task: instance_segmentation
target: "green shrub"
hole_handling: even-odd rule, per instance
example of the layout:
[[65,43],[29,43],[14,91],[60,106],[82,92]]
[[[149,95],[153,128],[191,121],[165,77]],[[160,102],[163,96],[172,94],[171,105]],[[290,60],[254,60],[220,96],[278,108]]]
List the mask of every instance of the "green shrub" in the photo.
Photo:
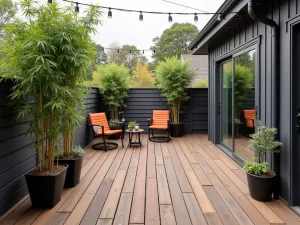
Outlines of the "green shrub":
[[171,112],[171,120],[175,123],[179,123],[179,115],[181,103],[185,101],[189,98],[187,94],[187,88],[191,86],[192,79],[195,74],[189,67],[189,61],[184,61],[180,60],[175,57],[170,58],[166,58],[165,61],[161,61],[156,68],[156,76],[159,88],[161,89],[162,95],[166,100],[170,106]]
[[261,121],[257,121],[257,129],[256,133],[252,134],[250,134],[251,139],[249,140],[249,144],[248,148],[256,152],[258,157],[255,160],[255,162],[246,162],[244,168],[248,173],[252,173],[258,175],[260,175],[267,172],[268,170],[268,164],[264,161],[266,161],[266,153],[269,152],[279,153],[278,147],[283,143],[277,141],[275,138],[277,134],[277,129],[275,128],[269,128],[265,126],[262,125]]
[[72,155],[74,159],[81,157],[84,155],[84,151],[80,145],[79,146],[75,146],[72,151]]
[[200,79],[195,83],[192,85],[192,88],[208,88],[208,78],[203,78],[201,79]]
[[115,63],[111,63],[106,65],[100,66],[97,67],[97,72],[100,78],[100,90],[103,95],[105,103],[108,105],[110,112],[110,119],[118,119],[119,113],[120,108],[125,106],[124,101],[128,94],[128,89],[130,85],[130,80],[129,71],[123,64],[119,65]]
[[135,128],[136,122],[134,121],[130,121],[128,124],[128,128]]
[[243,167],[246,172],[252,174],[257,175],[261,175],[268,172],[268,163],[266,162],[261,163],[253,162],[245,162],[245,163],[244,167]]

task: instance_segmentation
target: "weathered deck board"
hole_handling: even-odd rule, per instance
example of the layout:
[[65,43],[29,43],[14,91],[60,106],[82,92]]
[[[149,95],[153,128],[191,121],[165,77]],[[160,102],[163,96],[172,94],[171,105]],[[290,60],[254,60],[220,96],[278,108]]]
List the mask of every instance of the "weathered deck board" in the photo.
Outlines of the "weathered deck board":
[[[246,175],[238,165],[223,152],[207,140],[207,135],[187,135],[182,138],[174,138],[168,143],[158,143],[148,142],[147,135],[142,135],[142,147],[120,148],[107,152],[91,150],[91,144],[87,147],[81,177],[81,182],[74,188],[65,189],[61,201],[52,209],[32,209],[30,198],[25,198],[21,201],[0,219],[0,225],[30,225],[58,224],[105,225],[193,225],[197,224],[218,225],[242,225],[253,224],[258,225],[277,224],[300,225],[300,217],[291,210],[280,200],[264,203],[255,201],[249,196]],[[126,147],[129,139],[125,139]]]

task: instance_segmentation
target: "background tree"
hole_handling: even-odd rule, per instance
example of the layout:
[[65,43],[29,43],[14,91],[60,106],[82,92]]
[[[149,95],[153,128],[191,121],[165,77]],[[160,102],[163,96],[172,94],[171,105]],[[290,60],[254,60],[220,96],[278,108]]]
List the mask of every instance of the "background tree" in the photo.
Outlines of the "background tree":
[[114,63],[112,62],[116,63],[117,61],[118,56],[118,52],[115,50],[113,49],[121,49],[121,45],[117,42],[112,42],[109,46],[110,49],[107,50],[108,62],[109,63]]
[[[108,63],[108,57],[104,50],[103,52],[103,47],[99,44],[94,43],[94,45],[96,52],[95,58],[94,60],[91,64],[89,69],[88,69],[86,77],[88,81],[92,80],[92,75],[95,70],[97,65],[103,65]],[[1,58],[1,53],[0,56]]]
[[4,28],[6,24],[8,24],[15,15],[17,10],[16,4],[13,3],[12,0],[0,0],[0,37],[3,37],[4,35]]
[[138,50],[136,46],[132,45],[123,45],[122,48],[121,48],[117,58],[116,63],[120,65],[123,64],[129,69],[130,76],[131,74],[132,76],[134,68],[138,64],[136,63],[146,64],[147,62],[147,58],[139,51]]
[[[154,63],[155,65],[160,61],[167,57],[172,57],[174,56],[178,58],[181,54],[185,54],[185,50],[189,44],[196,36],[199,32],[196,26],[192,24],[188,23],[174,23],[170,28],[166,29],[160,37],[155,37],[153,40],[154,44],[151,48],[153,52],[152,57],[154,59]],[[155,48],[155,52],[154,54],[154,50]]]
[[137,88],[151,88],[155,86],[155,79],[152,74],[149,70],[147,65],[143,65],[142,63],[137,63],[135,69],[133,70],[132,83],[132,87]]

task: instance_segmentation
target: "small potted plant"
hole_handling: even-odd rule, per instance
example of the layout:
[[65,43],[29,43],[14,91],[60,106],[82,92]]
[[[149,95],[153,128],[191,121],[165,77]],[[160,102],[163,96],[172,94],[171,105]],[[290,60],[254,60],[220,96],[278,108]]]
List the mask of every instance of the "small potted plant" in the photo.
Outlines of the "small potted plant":
[[261,124],[261,121],[257,121],[257,132],[253,134],[250,134],[251,140],[249,140],[249,146],[248,148],[256,152],[257,158],[252,162],[245,162],[244,168],[247,173],[247,177],[250,194],[253,199],[264,202],[272,200],[273,188],[275,178],[276,174],[268,168],[268,164],[266,161],[266,154],[268,151],[277,153],[279,152],[278,147],[282,144],[274,139],[277,132],[277,128],[269,128]]
[[134,127],[135,129],[136,122],[134,121],[130,121],[128,124],[128,129],[129,131],[133,131]]
[[83,161],[84,151],[81,147],[82,146],[77,146],[73,148],[72,151],[71,155],[67,156],[64,156],[63,152],[60,152],[60,153],[57,159],[58,160],[58,164],[63,165],[67,164],[68,165],[69,165],[66,176],[64,187],[68,188],[75,187],[80,181],[81,170]]

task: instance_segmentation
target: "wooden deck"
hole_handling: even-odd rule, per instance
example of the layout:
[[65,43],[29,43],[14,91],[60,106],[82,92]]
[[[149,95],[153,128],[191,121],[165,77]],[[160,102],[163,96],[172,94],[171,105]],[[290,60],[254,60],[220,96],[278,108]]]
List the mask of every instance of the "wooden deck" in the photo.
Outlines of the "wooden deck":
[[249,195],[246,176],[241,168],[214,145],[207,141],[207,135],[188,135],[182,138],[174,139],[168,143],[159,144],[147,141],[147,136],[142,137],[143,146],[139,148],[131,148],[117,149],[109,152],[95,151],[87,147],[82,172],[81,182],[77,187],[70,189],[65,189],[61,200],[55,208],[46,210],[31,208],[31,202],[27,196],[2,217],[0,219],[0,224],[35,225],[57,225],[61,224],[72,225],[80,224],[85,225],[143,225],[197,225],[208,224],[217,225],[221,224],[230,225],[238,224],[242,225],[255,224],[259,225],[276,224],[300,225],[300,218],[294,213],[280,200],[264,203],[253,200]]

